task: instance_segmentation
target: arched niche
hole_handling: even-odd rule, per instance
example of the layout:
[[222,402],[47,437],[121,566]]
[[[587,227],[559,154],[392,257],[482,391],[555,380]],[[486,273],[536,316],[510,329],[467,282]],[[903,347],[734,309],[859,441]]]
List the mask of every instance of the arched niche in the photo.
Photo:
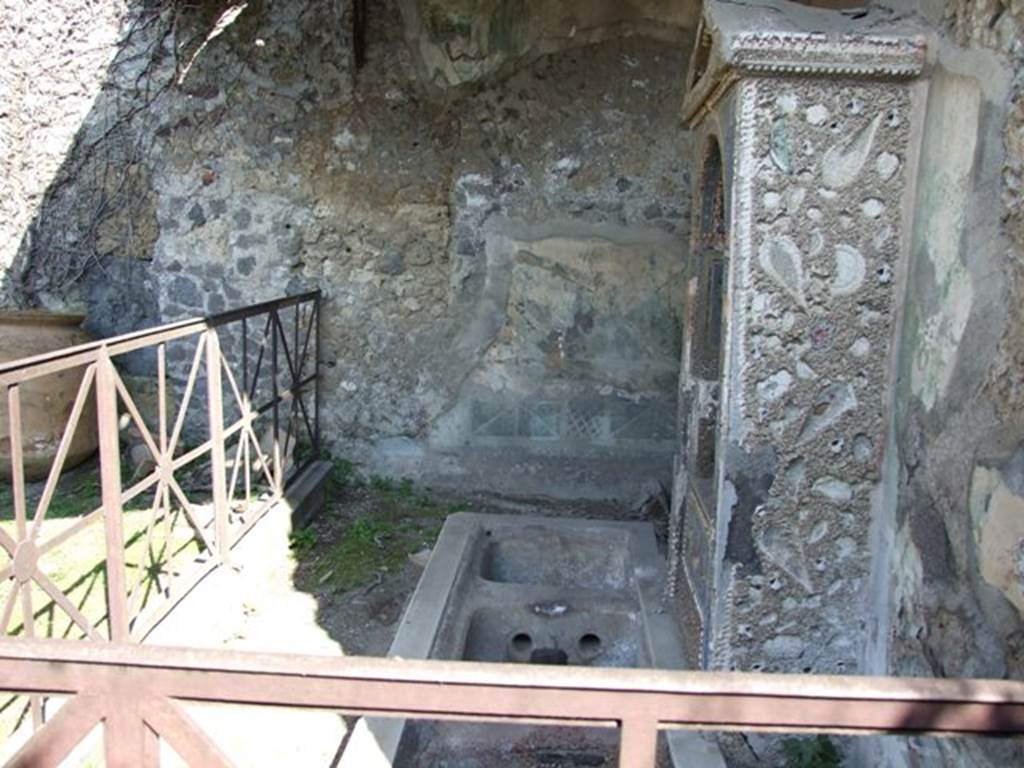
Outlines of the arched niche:
[[684,599],[683,612],[691,615],[686,624],[703,628],[700,635],[687,638],[692,663],[700,664],[704,656],[704,628],[708,625],[712,598],[717,503],[718,447],[721,417],[721,401],[728,281],[728,234],[723,153],[718,139],[712,133],[706,135],[699,151],[694,196],[691,259],[688,271],[688,302],[680,386],[681,442],[673,494],[679,500],[674,508],[673,523],[691,601]]

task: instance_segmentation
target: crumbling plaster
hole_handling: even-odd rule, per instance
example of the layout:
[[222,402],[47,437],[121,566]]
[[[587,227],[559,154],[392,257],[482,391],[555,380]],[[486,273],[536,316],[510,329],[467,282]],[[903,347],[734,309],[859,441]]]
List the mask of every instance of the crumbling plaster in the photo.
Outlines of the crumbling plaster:
[[[1022,272],[1024,268],[1021,189],[1024,64],[1024,12],[1015,2],[950,2],[928,11],[937,31],[923,146],[901,352],[896,435],[900,461],[899,497],[891,532],[891,615],[886,671],[897,674],[1020,678],[1024,673],[1024,627],[1019,596],[1022,581],[1016,557],[1024,537],[1018,527],[1022,500],[1020,446],[1024,438]],[[1020,763],[1020,747],[1008,741],[918,739],[886,740],[886,760],[893,765],[968,764],[982,767]]]
[[[33,239],[12,232],[18,255],[4,282],[10,296],[21,303],[83,309],[94,332],[107,334],[223,309],[314,287],[323,289],[324,432],[336,450],[377,473],[412,474],[493,491],[544,492],[547,477],[561,478],[551,491],[564,495],[631,497],[646,476],[668,478],[673,442],[646,412],[672,412],[680,319],[672,278],[685,260],[688,220],[688,138],[674,111],[683,94],[680,78],[686,55],[681,28],[671,33],[674,45],[639,36],[644,30],[605,9],[566,2],[561,10],[607,41],[580,47],[573,39],[514,54],[497,73],[465,90],[424,82],[398,2],[369,2],[365,68],[354,70],[349,4],[340,0],[309,0],[289,4],[253,2],[218,29],[216,13],[175,16],[169,10],[136,33],[145,66],[114,53],[91,112],[79,117],[77,151],[51,147],[57,177],[34,212]],[[451,429],[454,414],[465,411],[470,383],[485,377],[501,352],[520,359],[516,383],[491,390],[498,403],[548,399],[550,384],[567,431],[574,403],[596,397],[598,412],[580,421],[585,439],[538,440],[488,453]],[[104,189],[86,183],[107,166],[78,162],[89,136],[100,136],[111,120],[143,150],[133,156],[128,204],[94,217]],[[570,268],[540,252],[532,262],[514,254],[520,279],[496,306],[488,287],[494,238],[533,227],[578,252]],[[527,284],[537,284],[540,297],[576,302],[579,316],[549,318],[553,327],[533,330],[517,302]],[[634,376],[606,377],[600,347],[611,349],[624,329],[639,342],[627,354]],[[613,441],[610,423],[635,405],[651,429]],[[630,291],[651,295],[643,308],[602,264],[635,261]],[[56,244],[89,257],[87,269],[68,282]],[[182,377],[190,359],[186,349],[172,350],[171,368]],[[133,237],[96,249],[98,229]],[[559,344],[548,332],[575,340],[562,355],[543,352]],[[96,40],[118,39],[101,15]],[[153,360],[135,358],[131,373],[151,373]],[[146,92],[160,95],[148,100],[135,90],[141,70]],[[65,58],[78,52],[74,40],[60,50]],[[593,461],[573,464],[581,446]]]
[[[752,247],[732,287],[740,312],[760,320],[730,342],[726,363],[741,383],[727,404],[738,427],[719,453],[735,472],[722,485],[715,561],[744,562],[744,575],[722,572],[722,620],[730,627],[713,658],[725,666],[830,670],[856,666],[902,674],[1021,676],[1024,639],[1013,539],[1022,490],[1019,446],[1024,437],[1024,11],[1017,0],[920,2],[917,18],[933,26],[920,173],[905,165],[907,93],[875,83],[827,87],[797,80],[781,93],[757,85],[729,90],[693,138],[678,122],[688,40],[698,14],[695,3],[521,3],[531,21],[510,37],[490,36],[491,25],[416,27],[431,1],[371,2],[366,68],[354,72],[348,2],[252,3],[179,74],[216,18],[184,18],[171,38],[166,13],[141,26],[135,4],[9,1],[3,5],[0,233],[3,302],[87,310],[92,329],[104,335],[318,286],[325,290],[325,432],[338,438],[335,448],[383,471],[429,471],[471,485],[493,480],[493,464],[468,467],[465,458],[482,454],[456,426],[479,382],[519,380],[508,392],[529,395],[529,372],[594,364],[596,357],[549,357],[518,321],[532,317],[508,297],[537,295],[608,308],[618,293],[583,289],[614,274],[601,259],[646,259],[635,279],[671,284],[687,252],[692,150],[713,133],[726,150],[725,173],[743,162],[752,186],[743,191]],[[602,492],[600,465],[582,467],[564,453],[540,451],[500,465],[510,490],[565,477],[563,493]],[[925,740],[889,741],[890,764],[1007,764],[1014,746]],[[630,402],[670,397],[665,349],[639,360],[642,389],[600,377],[552,378],[558,386],[578,384]],[[916,188],[906,283],[882,271],[903,223],[894,214],[912,181]],[[894,411],[883,389],[893,321],[876,319],[902,306],[905,314],[896,363]],[[667,465],[671,445],[621,461],[626,477]],[[756,137],[734,158],[731,114],[742,111]],[[832,424],[804,445],[800,412],[818,408]],[[677,292],[664,290],[652,315],[682,325]],[[571,240],[571,265],[544,255],[562,237]],[[835,149],[829,183],[808,164]],[[852,182],[844,181],[860,145],[870,154]],[[515,3],[489,2],[481,19],[500,17]],[[861,627],[844,614],[852,603],[875,624]],[[578,327],[576,312],[554,319],[566,333]],[[515,272],[518,289],[492,290]],[[502,350],[523,358],[512,374]],[[828,206],[835,212],[825,225],[812,218]],[[673,507],[684,497],[679,468]],[[468,3],[451,0],[449,17]]]
[[676,44],[687,44],[691,38],[696,16],[696,4],[687,0],[401,0],[399,4],[405,24],[405,36],[423,80],[438,88],[457,87],[510,71],[544,54],[636,34]]

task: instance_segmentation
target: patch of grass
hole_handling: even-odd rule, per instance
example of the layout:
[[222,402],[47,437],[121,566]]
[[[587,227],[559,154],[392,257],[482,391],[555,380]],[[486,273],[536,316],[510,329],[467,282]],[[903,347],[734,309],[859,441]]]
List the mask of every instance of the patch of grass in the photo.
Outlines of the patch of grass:
[[[94,461],[75,469],[64,472],[58,481],[55,492],[45,514],[45,519],[52,520],[79,517],[92,512],[102,505],[99,468]],[[0,483],[0,520],[14,520],[13,490],[9,484]],[[29,483],[26,489],[26,502],[28,517],[33,519],[45,482]],[[127,456],[122,456],[121,463],[122,484],[125,488],[133,481],[135,473]]]
[[378,572],[394,570],[401,566],[409,550],[396,525],[387,521],[362,518],[354,523],[325,555],[319,563],[319,581],[329,583],[336,591],[343,591],[371,582]]
[[396,489],[395,483],[391,478],[375,474],[370,476],[369,481],[370,486],[374,491],[391,492]]
[[[99,477],[91,473],[61,481],[44,515],[47,520],[77,517],[87,514],[101,506],[101,497]],[[0,490],[0,520],[14,520],[13,489],[8,485],[1,485]],[[30,519],[34,517],[39,492],[35,494],[27,493],[27,514]]]
[[101,505],[101,494],[99,478],[93,474],[88,474],[75,480],[69,489],[64,491],[58,491],[54,496],[46,513],[47,519],[54,519],[76,517],[90,513]]
[[[165,591],[178,570],[187,572],[201,548],[179,509],[172,517],[169,531],[159,522],[152,539],[146,535],[151,512],[147,509],[127,509],[123,516],[127,587],[134,593],[133,611],[140,611],[165,599]],[[107,633],[107,571],[105,557],[106,538],[102,520],[97,520],[42,556],[37,566],[93,625],[101,635]],[[36,636],[77,640],[85,633],[36,583],[31,583],[33,610],[30,618]],[[0,697],[0,744],[17,729],[27,718],[27,701],[23,696]],[[42,524],[39,540],[46,542],[76,522],[68,519],[58,520],[47,517]],[[8,631],[12,635],[24,634],[26,617],[20,599],[15,602]],[[9,579],[0,583],[0,606],[5,606],[15,582]],[[0,523],[0,527],[9,535],[15,536],[15,523],[9,520]],[[0,556],[0,565],[6,564]]]
[[339,491],[357,484],[359,479],[354,466],[350,460],[343,458],[333,459],[329,480],[333,491]]
[[318,535],[315,529],[309,527],[304,528],[292,531],[289,535],[289,545],[290,549],[300,556],[316,547],[318,540]]
[[[201,547],[180,509],[174,512],[167,530],[161,521],[155,526],[152,538],[147,537],[150,510],[125,510],[123,516],[126,574],[130,591],[138,585],[136,610],[160,599],[174,571],[188,569],[188,563],[198,555]],[[97,629],[106,623],[106,537],[102,520],[98,520],[40,558],[38,566]],[[80,631],[48,595],[33,585],[36,595],[33,612],[36,636],[78,638]],[[45,542],[69,526],[73,521],[46,519],[38,540]],[[12,634],[19,632],[24,621],[19,605],[16,605],[11,625]],[[4,603],[13,583],[9,580],[0,584],[0,604]],[[7,520],[0,525],[8,534],[14,535],[14,523]]]
[[840,752],[828,737],[823,735],[819,735],[812,738],[787,738],[782,743],[783,753],[785,757],[785,768],[839,768],[843,762]]
[[334,503],[330,517],[317,526],[319,535],[315,542],[311,537],[292,547],[299,564],[297,579],[309,589],[329,588],[337,593],[378,581],[383,574],[401,569],[408,555],[433,544],[451,510],[460,511],[466,506],[439,503],[430,494],[428,489],[417,488],[411,479],[396,480],[375,474],[360,493]]

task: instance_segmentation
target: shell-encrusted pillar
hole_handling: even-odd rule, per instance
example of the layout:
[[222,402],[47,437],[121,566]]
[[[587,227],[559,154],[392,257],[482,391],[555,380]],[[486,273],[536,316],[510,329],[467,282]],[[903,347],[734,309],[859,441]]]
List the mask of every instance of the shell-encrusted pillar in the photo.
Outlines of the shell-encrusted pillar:
[[865,655],[886,628],[875,619],[881,586],[873,569],[886,567],[873,531],[893,502],[889,450],[896,338],[920,123],[924,99],[925,41],[914,29],[890,27],[878,11],[861,18],[779,2],[754,6],[708,2],[693,57],[683,116],[697,135],[693,260],[681,387],[681,444],[673,526],[689,591],[677,597],[701,628],[700,653],[704,667],[828,673],[865,670]]

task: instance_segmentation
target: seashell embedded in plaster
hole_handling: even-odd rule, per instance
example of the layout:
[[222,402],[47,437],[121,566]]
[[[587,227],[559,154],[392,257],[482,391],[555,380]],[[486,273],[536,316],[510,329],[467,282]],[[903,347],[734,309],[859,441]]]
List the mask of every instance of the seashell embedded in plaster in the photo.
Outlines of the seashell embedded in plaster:
[[821,125],[828,119],[829,111],[824,105],[816,104],[807,109],[805,113],[806,119],[809,124],[816,126]]
[[770,561],[780,568],[804,588],[809,593],[813,592],[813,585],[806,565],[807,559],[802,543],[790,533],[776,527],[768,527],[760,533],[756,540],[759,549]]
[[828,476],[818,479],[812,487],[812,491],[834,502],[839,503],[849,502],[853,497],[852,487],[847,483],[835,477]]
[[875,165],[877,173],[883,181],[889,180],[894,174],[899,166],[899,160],[897,156],[888,152],[883,152],[877,157]]
[[834,255],[835,261],[835,271],[830,287],[830,293],[833,297],[850,295],[856,292],[864,282],[866,274],[866,266],[864,258],[858,249],[845,244],[840,244],[835,247]]
[[789,133],[787,119],[780,117],[773,122],[770,133],[770,156],[774,164],[782,172],[789,175],[792,171],[792,144]]
[[818,376],[813,369],[803,361],[799,361],[796,366],[796,371],[798,378],[805,380],[810,380],[814,379]]
[[800,445],[817,436],[837,422],[844,414],[857,408],[859,404],[853,388],[849,383],[835,383],[825,388],[819,395],[814,405],[809,411],[796,443]]
[[795,215],[799,210],[806,196],[806,191],[803,187],[795,186],[788,189],[785,194],[785,203],[787,212],[791,215]]
[[863,462],[867,462],[872,459],[874,452],[874,446],[871,440],[867,435],[861,434],[857,434],[854,439],[853,448],[854,458],[858,461]]
[[871,348],[870,340],[865,337],[860,337],[852,343],[848,350],[849,354],[856,358],[862,358],[867,356]]
[[885,207],[883,202],[877,198],[868,198],[861,202],[861,211],[864,216],[871,219],[878,218],[883,212]]
[[768,237],[762,244],[759,250],[758,259],[761,266],[769,276],[801,306],[805,308],[803,261],[802,254],[792,239],[784,235]]
[[827,535],[829,528],[829,523],[823,520],[816,523],[808,538],[808,543],[814,544],[823,539]]
[[882,116],[878,114],[872,122],[856,133],[832,146],[822,157],[822,177],[826,186],[833,189],[842,189],[853,183],[861,172],[871,150]]
[[785,114],[790,114],[796,110],[799,102],[798,97],[792,93],[788,92],[779,96],[776,100],[776,106]]
[[873,236],[872,241],[873,246],[878,250],[882,249],[891,238],[894,233],[893,227],[887,224],[876,230]]
[[809,256],[814,257],[821,252],[825,245],[825,238],[822,232],[819,228],[815,228],[810,232],[809,239]]
[[793,461],[785,468],[785,478],[791,489],[795,492],[800,491],[806,478],[806,463],[804,459],[800,458]]
[[783,369],[757,383],[757,392],[760,399],[766,402],[772,402],[777,400],[784,396],[791,386],[793,381],[792,375],[787,371]]

